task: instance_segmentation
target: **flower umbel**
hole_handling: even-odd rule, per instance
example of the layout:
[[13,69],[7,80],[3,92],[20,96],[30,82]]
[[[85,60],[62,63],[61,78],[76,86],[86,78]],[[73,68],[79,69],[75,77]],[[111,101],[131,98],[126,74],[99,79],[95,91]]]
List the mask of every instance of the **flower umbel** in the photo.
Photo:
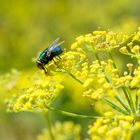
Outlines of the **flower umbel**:
[[119,140],[121,139],[130,140],[134,137],[134,133],[140,130],[140,124],[139,122],[135,123],[132,127],[132,123],[134,119],[134,118],[130,116],[123,116],[117,115],[116,118],[112,119],[109,118],[109,117],[114,116],[116,115],[112,113],[111,116],[110,115],[108,116],[110,113],[106,112],[105,116],[107,115],[108,117],[107,119],[97,119],[95,123],[93,125],[89,126],[89,130],[88,132],[90,135],[92,140],[103,140],[101,139],[108,140]]
[[12,100],[10,100],[7,102],[9,111],[10,110],[12,110],[16,112],[23,111],[37,110],[44,111],[42,110],[46,109],[46,104],[50,104],[58,95],[63,88],[63,85],[61,83],[61,79],[57,76],[51,76],[53,77],[47,76],[49,77],[44,76],[40,79],[36,80],[35,78],[33,83],[32,81],[34,79],[27,79],[31,82],[32,82],[32,86],[28,87],[24,89],[20,90],[20,94],[16,96],[14,96]]

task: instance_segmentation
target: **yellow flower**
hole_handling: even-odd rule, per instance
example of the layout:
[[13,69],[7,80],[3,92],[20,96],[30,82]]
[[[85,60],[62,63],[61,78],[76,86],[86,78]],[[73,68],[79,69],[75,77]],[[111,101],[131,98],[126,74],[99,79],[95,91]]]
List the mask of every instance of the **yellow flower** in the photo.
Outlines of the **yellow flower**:
[[[66,121],[68,122],[59,123],[61,122],[56,122],[52,128],[54,135],[55,133],[55,138],[57,138],[59,140],[63,140],[64,138],[69,139],[69,138],[73,140],[81,140],[81,126],[77,124],[73,124],[75,123],[68,121],[70,122]],[[50,136],[48,129],[44,129],[42,133],[43,134],[38,135],[37,140],[49,140],[51,139]]]
[[131,52],[135,54],[139,54],[140,48],[140,46],[139,45],[135,45],[131,50]]
[[108,128],[108,126],[106,125],[102,125],[104,126],[99,127],[97,131],[97,132],[99,135],[103,135],[107,132]]
[[127,47],[125,46],[121,48],[120,47],[120,52],[124,54],[127,54],[128,52]]
[[107,112],[106,113],[105,111],[104,116],[109,117],[111,117],[115,114],[113,112],[109,111]]
[[[36,84],[36,82],[32,84],[32,87],[29,86],[27,89],[20,90],[22,91],[22,94],[17,96],[10,100],[8,102],[9,109],[16,112],[24,110],[29,111],[33,111],[31,110],[36,109],[43,110],[45,107],[46,109],[45,104],[50,103],[58,94],[63,89],[63,85],[61,84],[61,80],[55,76],[53,77],[42,77]],[[30,79],[31,81],[29,82],[32,82],[32,79]]]
[[[93,80],[92,78],[88,78],[85,82],[83,86],[86,88],[88,88],[90,85],[91,84],[92,84]],[[91,85],[91,86],[92,86],[92,85]]]

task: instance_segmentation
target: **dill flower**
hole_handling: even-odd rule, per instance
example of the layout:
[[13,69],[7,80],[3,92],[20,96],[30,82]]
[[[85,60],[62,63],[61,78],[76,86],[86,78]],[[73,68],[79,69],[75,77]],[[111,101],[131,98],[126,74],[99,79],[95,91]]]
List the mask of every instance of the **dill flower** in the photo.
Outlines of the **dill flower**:
[[108,52],[108,48],[110,51],[111,49],[119,47],[122,43],[124,43],[128,37],[129,36],[122,33],[117,33],[110,31],[111,32],[101,31],[95,31],[91,34],[87,34],[83,36],[80,36],[76,38],[76,42],[73,43],[71,47],[71,49],[78,50],[81,46],[85,46],[81,49],[93,50],[91,51],[95,50],[99,51],[100,50],[107,50]]
[[[80,125],[76,124],[75,124],[72,122],[67,122],[59,123],[61,122],[56,122],[52,129],[54,134],[55,134],[55,138],[57,138],[59,140],[81,140],[81,129]],[[37,140],[49,140],[51,139],[49,133],[47,129],[44,129],[42,134],[38,135]]]
[[126,55],[128,55],[132,57],[134,57],[139,60],[140,58],[140,48],[139,44],[140,40],[140,29],[138,29],[138,31],[131,35],[129,40],[126,42],[125,46],[123,46],[120,48],[120,52]]
[[[20,93],[16,95],[13,95],[13,98],[9,100],[7,100],[8,110],[11,111],[17,112],[22,111],[29,111],[33,110],[44,111],[42,110],[46,109],[46,104],[50,104],[59,94],[62,89],[63,89],[63,85],[61,83],[61,79],[58,77],[57,76],[53,77],[48,77],[44,76],[38,79],[29,79],[29,80],[32,84],[32,86],[27,87],[23,89],[20,89]],[[32,81],[33,80],[35,81]]]
[[[116,115],[110,112],[106,112],[104,115],[109,117],[107,118],[102,119],[104,118],[97,119],[95,123],[94,124],[89,126],[89,129],[88,134],[89,134],[91,139],[94,140],[94,139],[103,140],[101,139],[108,140],[118,140],[122,139],[127,140],[131,140],[133,138],[134,132],[138,131],[140,130],[139,125],[139,123],[132,125],[134,118],[130,116],[122,116]],[[112,117],[114,118],[111,118]]]

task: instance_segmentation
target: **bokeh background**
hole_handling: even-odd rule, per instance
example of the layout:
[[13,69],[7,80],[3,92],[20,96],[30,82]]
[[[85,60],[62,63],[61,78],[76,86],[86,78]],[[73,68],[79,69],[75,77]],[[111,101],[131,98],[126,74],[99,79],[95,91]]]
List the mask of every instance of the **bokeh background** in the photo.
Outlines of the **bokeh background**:
[[[112,30],[118,32],[131,33],[137,30],[140,20],[140,1],[138,0],[80,0],[74,1],[76,0],[18,0],[20,1],[14,0],[1,0],[0,3],[0,74],[1,76],[14,71],[13,69],[26,72],[27,71],[38,71],[35,64],[34,65],[33,59],[37,54],[39,52],[48,46],[55,38],[59,37],[63,40],[65,40],[65,43],[63,47],[69,49],[70,44],[74,41],[77,36],[84,34],[89,33],[95,30]],[[0,106],[0,140],[19,140],[32,140],[36,139],[36,136],[41,133],[42,129],[46,127],[44,117],[40,114],[29,113],[7,114],[5,110],[4,100],[10,96],[3,88],[0,84]],[[74,93],[74,87],[67,85],[65,93],[65,96],[59,98],[55,104],[60,107],[66,110],[79,113],[84,111],[87,114],[91,114],[93,110],[85,108],[89,105],[84,101],[80,100],[78,104],[77,100],[76,100],[79,94]],[[56,114],[52,114],[52,121],[61,121],[70,120],[81,124],[86,127],[90,122],[88,121],[80,120],[69,117],[63,116]],[[87,134],[83,131],[82,136],[86,137]],[[74,104],[71,107],[71,101]]]

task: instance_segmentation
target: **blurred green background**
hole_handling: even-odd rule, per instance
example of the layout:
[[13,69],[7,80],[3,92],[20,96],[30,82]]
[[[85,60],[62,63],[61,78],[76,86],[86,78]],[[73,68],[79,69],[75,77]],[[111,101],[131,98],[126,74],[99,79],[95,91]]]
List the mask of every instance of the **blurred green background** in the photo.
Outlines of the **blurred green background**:
[[[139,25],[140,19],[140,1],[138,0],[82,0],[18,0],[20,1],[14,0],[1,0],[0,3],[0,74],[2,75],[6,73],[11,71],[14,67],[20,71],[27,71],[31,69],[38,70],[32,60],[37,54],[45,48],[57,37],[59,37],[63,40],[65,40],[64,48],[68,48],[77,36],[91,32],[100,28],[102,30],[113,30],[117,32],[131,33],[135,31]],[[35,138],[41,131],[45,126],[44,119],[41,115],[37,114],[35,115],[31,113],[9,114],[7,115],[5,112],[5,108],[2,107],[0,110],[0,140],[9,140],[9,136],[11,140],[34,140]],[[58,98],[59,106],[72,111],[79,112],[87,111],[87,113],[90,113],[91,109],[82,108],[80,111],[75,100],[71,100],[75,94],[67,94],[59,99]],[[62,116],[55,116],[55,119],[63,121],[66,120],[72,120],[82,124],[84,120],[73,120],[73,118],[69,118]],[[3,96],[1,91],[0,96],[0,104],[3,105],[7,93]],[[73,107],[71,110],[71,102],[73,102]],[[85,123],[88,124],[88,121]]]

